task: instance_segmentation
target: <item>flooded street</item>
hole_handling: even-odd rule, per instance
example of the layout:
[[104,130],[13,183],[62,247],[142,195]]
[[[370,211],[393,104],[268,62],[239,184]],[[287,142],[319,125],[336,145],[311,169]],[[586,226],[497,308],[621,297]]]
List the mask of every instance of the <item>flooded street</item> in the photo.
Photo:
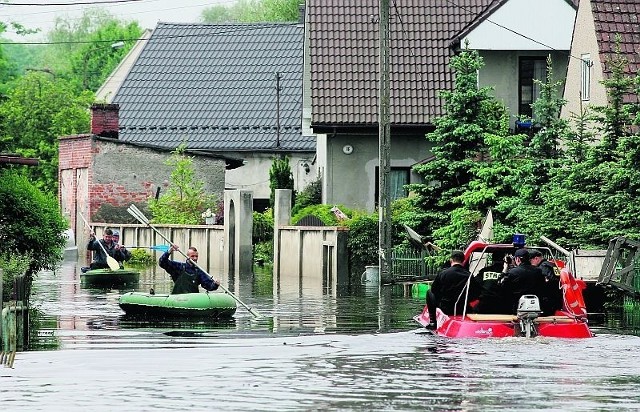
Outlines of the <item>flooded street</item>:
[[[40,350],[18,353],[14,369],[0,368],[0,407],[6,411],[95,410],[225,410],[290,411],[311,410],[432,410],[480,411],[501,410],[640,410],[640,364],[634,360],[640,341],[636,328],[620,315],[608,315],[605,323],[595,326],[596,338],[576,340],[535,338],[453,340],[435,337],[417,328],[410,318],[422,308],[424,300],[405,296],[402,287],[384,287],[381,294],[367,290],[327,293],[320,288],[299,288],[274,294],[266,276],[257,273],[251,285],[240,285],[238,296],[263,316],[256,319],[240,306],[233,320],[222,323],[208,322],[138,322],[125,318],[116,301],[125,290],[101,290],[82,287],[75,262],[66,262],[57,273],[42,273],[37,281],[33,303],[42,312],[36,345]],[[144,272],[135,290],[168,291],[172,283],[161,269]]]

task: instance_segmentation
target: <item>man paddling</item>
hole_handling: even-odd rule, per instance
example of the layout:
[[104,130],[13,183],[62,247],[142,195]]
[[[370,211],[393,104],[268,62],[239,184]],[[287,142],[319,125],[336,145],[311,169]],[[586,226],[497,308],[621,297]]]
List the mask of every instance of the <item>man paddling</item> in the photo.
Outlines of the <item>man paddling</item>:
[[93,260],[88,268],[83,266],[82,272],[87,272],[88,270],[101,269],[109,269],[110,267],[107,261],[107,255],[113,258],[117,261],[123,260],[122,256],[120,251],[116,249],[112,238],[113,230],[108,228],[104,230],[103,239],[97,240],[93,231],[90,232],[89,240],[87,246],[87,250],[94,251],[94,255]]
[[174,283],[172,294],[199,293],[198,285],[209,291],[217,289],[220,283],[209,276],[191,262],[197,263],[198,257],[198,252],[196,248],[192,246],[188,250],[186,254],[188,258],[186,262],[179,262],[169,259],[169,255],[174,251],[180,250],[177,245],[172,244],[168,251],[163,254],[159,259],[159,266],[169,273]]

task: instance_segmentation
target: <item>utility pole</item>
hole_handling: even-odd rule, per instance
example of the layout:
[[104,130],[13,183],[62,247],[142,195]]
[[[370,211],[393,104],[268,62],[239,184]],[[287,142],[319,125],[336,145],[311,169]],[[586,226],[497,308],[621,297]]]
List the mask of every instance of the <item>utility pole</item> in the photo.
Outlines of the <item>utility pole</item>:
[[275,72],[276,86],[276,148],[280,148],[280,79],[281,77],[279,72]]
[[390,84],[389,71],[390,67],[389,56],[389,0],[379,0],[379,109],[378,113],[379,133],[379,235],[379,264],[381,277],[390,273],[391,255],[391,223],[390,182],[389,178],[390,172]]

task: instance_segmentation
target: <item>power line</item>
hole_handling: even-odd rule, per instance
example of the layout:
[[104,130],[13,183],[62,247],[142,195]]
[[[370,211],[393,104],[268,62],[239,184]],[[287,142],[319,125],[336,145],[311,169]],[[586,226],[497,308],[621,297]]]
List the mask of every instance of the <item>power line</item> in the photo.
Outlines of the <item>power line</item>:
[[[258,28],[251,23],[242,23],[240,24],[224,24],[227,25],[233,25],[236,29],[219,31],[212,33],[204,33],[177,35],[159,35],[153,36],[154,40],[161,39],[165,39],[199,37],[205,37],[223,35],[260,30],[267,28],[297,25],[297,23],[277,23],[261,24]],[[85,44],[108,43],[113,43],[121,41],[147,41],[151,39],[140,37],[138,38],[121,38],[102,40],[55,41],[31,42],[0,42],[0,45],[48,45],[71,44]],[[213,26],[217,24],[213,23],[193,23],[196,25],[200,25],[204,26],[208,25]],[[175,23],[179,25],[188,25],[191,23]],[[247,27],[240,28],[238,27],[246,24]]]
[[117,3],[127,3],[147,1],[148,0],[106,0],[102,1],[81,1],[70,3],[7,3],[2,6],[41,6],[45,7],[54,6],[64,6],[87,5],[114,4]]
[[[236,0],[220,0],[214,3],[209,2],[185,6],[174,7],[158,9],[157,7],[142,11],[128,12],[126,16],[138,14],[154,13],[159,11],[178,10],[187,9],[196,7],[209,6],[213,7],[218,5],[227,7],[232,4],[236,4]],[[19,17],[21,18],[38,15],[59,13],[59,10],[49,10],[47,11],[41,11],[26,13],[20,13]],[[3,5],[12,5],[10,4],[0,3],[0,17],[8,19],[11,17],[4,12]],[[154,3],[163,0],[145,0],[149,3]],[[116,4],[112,7],[125,6],[127,4]],[[44,4],[41,6],[50,6],[53,4]],[[42,21],[44,22],[52,22],[55,20]],[[85,9],[79,7],[76,11]],[[95,3],[96,6],[102,3]]]
[[[553,47],[515,30],[505,26],[490,19],[486,18],[484,20],[512,33],[523,38],[533,42],[544,47],[548,49],[565,55],[569,57],[574,58],[583,62],[582,58],[571,55],[571,53],[556,49]],[[446,2],[454,6],[464,10],[472,14],[477,14],[468,8],[464,6],[459,5],[451,0],[443,0]]]

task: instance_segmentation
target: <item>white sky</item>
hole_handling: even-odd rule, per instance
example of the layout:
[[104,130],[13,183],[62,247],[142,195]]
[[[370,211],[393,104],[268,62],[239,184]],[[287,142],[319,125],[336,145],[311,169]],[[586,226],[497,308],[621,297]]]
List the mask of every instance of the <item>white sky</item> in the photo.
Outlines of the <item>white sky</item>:
[[[106,10],[116,17],[128,21],[138,21],[142,28],[154,28],[157,22],[197,22],[201,20],[201,12],[205,9],[214,5],[232,5],[236,0],[142,0],[123,3],[104,4],[104,0],[7,0],[10,2],[5,4],[5,0],[0,0],[0,21],[7,22],[15,21],[29,28],[40,28],[42,32],[33,36],[23,37],[11,32],[11,28],[2,35],[15,41],[31,41],[40,40],[53,26],[53,22],[57,16],[70,18],[79,17],[84,9],[91,8],[100,8]],[[77,2],[88,3],[94,3],[91,5],[68,4]],[[68,5],[47,6],[51,3]]]

